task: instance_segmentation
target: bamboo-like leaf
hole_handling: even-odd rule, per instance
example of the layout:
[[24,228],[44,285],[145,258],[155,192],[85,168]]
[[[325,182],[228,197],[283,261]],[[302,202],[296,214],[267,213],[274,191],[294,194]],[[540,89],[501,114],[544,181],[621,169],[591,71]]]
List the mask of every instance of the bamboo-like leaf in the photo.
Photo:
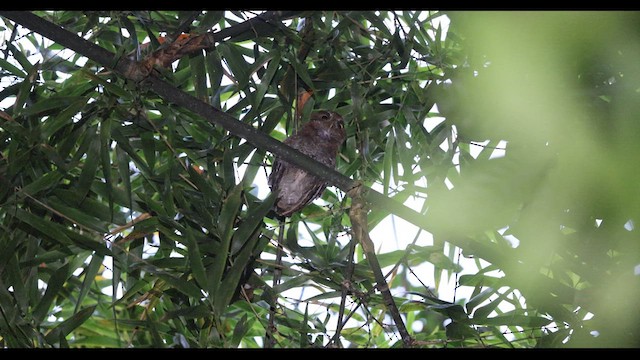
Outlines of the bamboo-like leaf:
[[98,84],[105,88],[107,91],[119,97],[119,98],[129,100],[131,97],[131,93],[127,91],[120,86],[117,85],[112,82],[107,81],[103,78],[94,74],[83,68],[84,69],[80,69],[81,75],[89,79],[93,82]]
[[248,211],[242,223],[234,233],[231,244],[230,249],[231,254],[235,256],[240,250],[244,248],[248,240],[255,231],[262,223],[263,219],[269,211],[273,205],[275,197],[271,194],[257,206]]
[[[88,99],[85,97],[68,97],[70,98],[66,101],[70,103],[54,117],[50,118],[43,124],[42,128],[43,136],[45,137],[49,137],[53,135],[62,128],[66,126],[72,126],[73,122],[72,118],[81,111],[86,105]],[[56,106],[53,108],[60,108],[67,104]],[[33,111],[35,110],[31,109],[29,110]]]
[[127,138],[125,138],[121,132],[120,128],[112,128],[112,137],[116,140],[118,147],[126,153],[133,161],[137,167],[139,167],[145,174],[149,174],[150,170],[147,164],[136,152],[130,144]]
[[528,315],[512,314],[505,313],[505,314],[489,318],[477,319],[477,321],[474,317],[473,321],[479,325],[500,326],[504,325],[507,326],[519,326],[527,328],[537,328],[548,325],[552,320],[542,317]]
[[[54,110],[65,109],[69,108],[74,109],[78,108],[78,104],[82,104],[86,103],[86,98],[79,96],[56,96],[44,100],[26,108],[22,111],[22,115],[25,116],[38,115],[47,112],[53,112]],[[65,112],[65,116],[75,115],[75,111],[74,113]],[[69,117],[66,121],[70,121]],[[54,111],[57,112],[62,112],[60,111]]]
[[301,348],[307,348],[309,345],[309,341],[308,336],[310,332],[310,330],[308,326],[309,315],[308,310],[308,302],[305,306],[305,310],[303,318],[301,322],[302,326],[299,331],[300,335],[300,339],[299,343]]
[[85,271],[84,278],[82,285],[79,290],[79,293],[74,312],[77,313],[85,297],[93,283],[98,272],[103,263],[104,257],[93,254],[90,262]]
[[69,318],[65,320],[58,325],[54,328],[45,336],[45,340],[50,344],[55,344],[59,338],[63,338],[70,334],[73,330],[82,325],[86,320],[90,318],[94,311],[97,305],[94,305],[81,310],[77,312]]
[[23,192],[32,196],[37,196],[41,191],[45,191],[56,187],[60,182],[64,176],[62,173],[54,171],[45,174],[22,188]]
[[1,68],[20,78],[24,78],[27,77],[27,73],[20,69],[3,58],[0,58],[0,68]]
[[68,245],[73,244],[71,240],[64,232],[60,225],[43,219],[34,215],[31,213],[21,209],[15,209],[12,215],[19,220],[30,226],[30,228],[22,229],[25,231],[34,235],[41,235],[60,243],[64,245]]
[[107,337],[99,335],[94,336],[87,336],[73,341],[73,345],[78,347],[91,348],[121,348],[122,344],[117,338],[111,337]]
[[113,185],[111,177],[111,161],[110,157],[111,147],[111,127],[112,121],[108,118],[103,120],[100,126],[100,148],[101,162],[107,195],[108,204],[111,214],[110,218],[113,222],[114,202],[112,192]]
[[297,76],[306,84],[309,86],[313,86],[313,81],[312,81],[307,69],[304,65],[297,62],[297,60],[294,60],[289,63],[293,66],[293,67]]
[[487,318],[492,312],[496,310],[506,296],[505,293],[499,293],[498,298],[481,307],[478,307],[473,314],[474,320],[478,321],[482,321]]
[[120,146],[116,146],[115,151],[117,163],[121,181],[124,185],[124,190],[123,194],[125,197],[124,205],[129,208],[132,208],[132,199],[131,194],[132,190],[131,185],[131,179],[129,167],[129,163],[130,159],[128,155]]
[[[261,203],[249,210],[246,218],[246,222],[242,224],[236,232],[240,234],[234,241],[238,241],[244,244],[241,250],[233,260],[233,262],[222,281],[214,300],[214,308],[217,313],[222,313],[223,309],[229,304],[235,292],[243,273],[249,262],[260,237],[259,224],[262,219],[272,208],[274,201],[274,197],[270,196]],[[244,230],[245,227],[249,229],[253,226],[253,231]],[[239,236],[248,236],[247,240]]]
[[47,283],[47,287],[45,292],[33,311],[33,316],[36,321],[40,322],[44,320],[55,298],[62,289],[65,282],[71,274],[70,267],[70,263],[66,263],[54,272]]
[[201,53],[189,56],[189,63],[191,70],[193,78],[193,82],[195,90],[195,96],[199,99],[206,101],[208,98],[207,75],[205,67],[205,60]]
[[129,34],[130,40],[133,44],[133,45],[137,46],[140,42],[138,39],[137,32],[136,28],[132,21],[128,18],[126,14],[123,14],[118,17],[118,21],[122,24]]
[[150,131],[144,131],[140,133],[140,137],[142,146],[143,154],[144,152],[146,162],[151,172],[153,172],[155,167],[156,161],[156,143],[154,138],[154,134]]
[[255,93],[254,102],[249,112],[246,116],[247,118],[252,119],[258,116],[261,112],[267,91],[271,86],[277,69],[280,68],[280,52],[274,49],[267,57],[267,58],[258,63],[261,67],[264,62],[268,61],[267,68],[258,85]]
[[308,298],[303,301],[308,302],[314,302],[320,300],[332,299],[336,299],[341,297],[342,293],[341,291],[330,291],[325,293],[324,293],[313,296]]
[[221,210],[219,220],[219,227],[221,243],[220,253],[216,254],[216,261],[210,271],[208,288],[213,295],[219,291],[222,281],[222,276],[227,264],[230,248],[232,233],[235,223],[237,214],[240,208],[242,192],[243,188],[242,183],[235,186],[229,193],[226,198]]
[[202,194],[205,199],[212,203],[219,201],[220,197],[219,190],[212,185],[216,184],[204,178],[202,174],[192,166],[188,168],[189,178],[197,187]]
[[478,334],[476,330],[475,330],[469,325],[453,321],[446,326],[446,334],[449,339],[478,339]]
[[158,277],[163,280],[168,284],[184,294],[199,300],[203,295],[201,291],[193,282],[180,278],[173,277],[173,276],[160,273]]
[[100,143],[96,136],[95,129],[90,129],[87,133],[89,144],[89,148],[86,154],[86,159],[83,164],[84,165],[78,181],[77,188],[82,197],[86,197],[96,176],[97,169],[100,163]]
[[[3,116],[0,119],[0,127],[4,130],[18,138],[27,138],[28,132],[26,128],[17,122],[8,119]],[[10,153],[14,153],[12,150]]]
[[241,53],[235,44],[222,44],[217,47],[218,51],[222,54],[226,61],[225,60],[226,65],[230,68],[238,84],[238,89],[243,89],[247,86],[249,79],[249,74],[248,72],[249,66],[244,59]]
[[104,233],[108,232],[107,223],[99,220],[87,213],[81,209],[79,209],[65,205],[59,200],[55,198],[48,199],[48,205],[52,208],[65,215],[68,219],[73,221],[76,224],[86,228],[94,230],[100,233]]
[[166,319],[182,318],[187,319],[195,319],[200,318],[207,317],[211,314],[210,307],[204,304],[200,305],[180,308],[180,309],[170,311],[163,317]]
[[184,234],[184,237],[186,241],[189,257],[189,261],[190,267],[193,273],[194,278],[201,288],[205,289],[208,293],[212,289],[208,289],[209,281],[207,280],[207,276],[202,260],[202,255],[198,246],[198,244],[195,240],[193,236],[191,228],[187,228]]
[[234,328],[233,333],[231,340],[231,347],[237,347],[240,343],[250,328],[248,322],[248,317],[245,313],[240,320],[239,319],[237,323]]
[[504,282],[499,278],[483,275],[485,274],[465,275],[460,276],[459,281],[460,285],[468,286],[472,286],[481,285],[490,287],[495,288],[499,288]]
[[[468,313],[471,313],[478,305],[482,303],[490,297],[495,294],[496,294],[496,290],[492,288],[488,287],[475,296],[469,299],[469,300],[465,306],[466,309]],[[498,301],[493,301],[498,303],[500,302]],[[476,314],[473,315],[476,316]]]
[[222,65],[222,60],[220,57],[220,53],[216,51],[210,52],[205,52],[205,62],[211,88],[215,90],[212,99],[212,105],[220,108],[220,98],[221,92],[224,88],[221,84],[224,73]]
[[288,279],[274,288],[274,292],[281,293],[287,290],[298,287],[310,281],[311,279],[308,275],[302,274]]
[[393,154],[395,148],[394,143],[395,136],[393,136],[394,129],[389,127],[389,136],[387,137],[384,154],[385,154],[383,162],[383,191],[384,195],[389,196],[389,186],[392,175],[392,170],[391,161]]

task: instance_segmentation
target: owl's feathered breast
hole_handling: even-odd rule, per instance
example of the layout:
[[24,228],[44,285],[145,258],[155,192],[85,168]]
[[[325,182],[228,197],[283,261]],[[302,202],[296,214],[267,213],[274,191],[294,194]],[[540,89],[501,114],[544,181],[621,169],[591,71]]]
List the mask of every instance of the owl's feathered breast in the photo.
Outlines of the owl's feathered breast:
[[[269,185],[273,191],[277,193],[276,206],[276,212],[282,216],[289,216],[320,196],[326,187],[326,182],[319,178],[285,161],[275,158],[272,171],[269,177]],[[284,143],[292,147],[329,167],[334,169],[338,150],[345,138],[342,119],[337,113],[326,111],[312,114],[312,119],[296,134],[286,139]]]

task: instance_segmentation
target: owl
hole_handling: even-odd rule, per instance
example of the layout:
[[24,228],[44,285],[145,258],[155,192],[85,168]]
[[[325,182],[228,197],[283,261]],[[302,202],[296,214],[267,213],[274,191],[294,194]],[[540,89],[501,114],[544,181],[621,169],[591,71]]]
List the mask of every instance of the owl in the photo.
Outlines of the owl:
[[[343,118],[337,113],[330,111],[322,110],[311,114],[310,120],[295,134],[284,140],[284,143],[331,168],[335,168],[336,157],[340,148],[346,137]],[[273,168],[268,180],[272,192],[276,193],[275,212],[282,217],[290,216],[320,196],[328,184],[321,179],[276,157],[273,164]]]

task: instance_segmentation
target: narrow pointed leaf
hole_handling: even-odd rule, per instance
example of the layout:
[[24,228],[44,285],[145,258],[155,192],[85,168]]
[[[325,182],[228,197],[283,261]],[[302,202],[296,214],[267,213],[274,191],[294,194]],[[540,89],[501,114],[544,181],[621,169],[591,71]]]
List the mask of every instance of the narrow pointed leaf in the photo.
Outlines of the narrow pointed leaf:
[[77,313],[85,297],[89,291],[94,282],[96,276],[102,264],[104,257],[94,254],[91,259],[90,263],[86,268],[83,282],[79,290],[78,301],[77,299],[75,310],[73,310]]
[[69,318],[65,320],[58,325],[49,332],[44,338],[51,344],[55,343],[60,337],[64,338],[90,318],[94,312],[97,305],[94,305],[81,310],[77,312]]

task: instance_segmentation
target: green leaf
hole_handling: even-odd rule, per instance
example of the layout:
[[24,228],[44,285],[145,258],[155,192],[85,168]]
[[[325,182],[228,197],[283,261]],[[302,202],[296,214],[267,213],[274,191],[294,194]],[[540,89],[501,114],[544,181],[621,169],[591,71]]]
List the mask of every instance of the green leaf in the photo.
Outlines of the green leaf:
[[24,78],[27,77],[27,73],[20,69],[3,58],[0,58],[0,68],[5,70],[14,75],[20,78]]
[[276,50],[273,50],[264,61],[268,61],[267,69],[266,69],[265,73],[260,80],[260,82],[257,86],[255,100],[256,98],[256,102],[247,115],[248,118],[254,118],[258,114],[266,94],[268,90],[272,85],[276,71],[281,67],[280,61],[281,57],[280,52]]
[[193,82],[195,89],[195,97],[204,101],[207,101],[208,98],[207,75],[205,67],[205,61],[204,57],[201,52],[200,53],[191,55],[189,57],[189,64],[191,68],[193,78]]
[[201,291],[193,282],[186,280],[182,278],[178,278],[171,275],[159,273],[157,276],[171,286],[181,292],[193,298],[198,299],[204,297]]
[[184,238],[186,241],[188,251],[190,267],[193,273],[195,279],[198,284],[204,289],[208,292],[212,290],[207,288],[208,284],[209,284],[204,266],[203,267],[202,256],[197,241],[195,241],[191,228],[186,228],[184,234]]
[[230,250],[231,250],[231,254],[235,256],[241,249],[243,249],[251,236],[261,225],[265,216],[271,209],[276,198],[270,194],[268,197],[256,206],[250,208],[241,224],[233,234]]
[[71,245],[72,241],[65,233],[63,228],[58,224],[44,219],[22,209],[15,209],[12,213],[16,218],[25,224],[29,225],[29,227],[23,229],[23,230],[36,236],[43,236],[64,245]]
[[79,293],[74,312],[77,313],[85,297],[89,291],[92,285],[99,270],[102,265],[104,258],[103,256],[98,256],[97,254],[93,254],[91,260],[89,264],[86,268],[83,282],[79,290]]
[[156,144],[153,132],[149,131],[144,131],[140,133],[141,143],[146,162],[151,172],[153,172],[156,162],[156,147],[155,149]]
[[110,213],[111,213],[110,220],[113,221],[114,203],[112,192],[113,183],[111,177],[111,161],[110,157],[111,147],[111,127],[112,121],[108,118],[103,120],[100,126],[100,147],[101,163],[105,182]]
[[129,168],[129,163],[130,159],[127,153],[120,146],[116,146],[115,151],[116,156],[119,175],[121,180],[124,185],[124,190],[125,200],[124,205],[132,209],[132,195],[131,178]]
[[121,86],[117,85],[113,82],[106,81],[105,79],[98,76],[88,71],[87,69],[83,68],[80,74],[91,81],[100,85],[106,89],[109,92],[113,94],[122,99],[130,100],[132,94],[121,87]]
[[479,295],[474,296],[470,299],[469,300],[465,306],[468,313],[471,313],[478,305],[482,303],[490,297],[495,294],[496,294],[496,290],[492,288],[487,288],[483,290],[478,294]]
[[182,318],[187,319],[193,319],[204,318],[210,316],[211,312],[210,308],[206,305],[203,304],[195,306],[183,307],[176,310],[169,311],[164,317],[166,319]]
[[249,81],[249,75],[248,70],[250,67],[244,59],[242,54],[237,47],[237,45],[230,43],[224,43],[217,46],[217,50],[221,53],[225,60],[226,65],[230,68],[238,84],[238,89],[244,89],[247,85]]
[[[240,278],[250,261],[256,245],[260,237],[260,224],[262,219],[272,208],[274,201],[274,196],[270,195],[266,200],[249,210],[246,218],[246,222],[240,226],[237,233],[241,233],[241,236],[249,236],[248,239],[237,238],[237,240],[245,244],[234,259],[232,265],[228,270],[214,299],[214,307],[217,313],[222,313],[223,309],[229,304],[235,291],[239,285]],[[244,227],[253,227],[254,231],[250,232],[241,228]]]
[[460,276],[459,280],[459,284],[465,286],[485,286],[493,288],[498,288],[502,285],[504,281],[500,278],[493,277],[482,274],[478,274],[470,275],[465,274]]
[[97,169],[100,163],[99,154],[100,156],[100,142],[96,135],[95,128],[91,128],[87,133],[87,137],[89,142],[89,148],[86,154],[86,159],[83,163],[83,168],[78,180],[77,189],[80,194],[82,194],[82,197],[86,197],[94,180],[95,180]]
[[66,263],[66,264],[57,269],[51,276],[47,282],[47,287],[43,296],[39,301],[33,311],[33,317],[38,322],[42,322],[45,318],[55,298],[62,289],[69,276],[71,275],[70,267],[70,263]]
[[302,81],[307,85],[311,87],[313,86],[314,82],[312,81],[307,68],[302,64],[298,63],[297,59],[290,62],[290,63],[293,67],[297,76],[299,76]]
[[[77,115],[86,106],[88,98],[83,97],[70,97],[65,103],[57,107],[65,107],[62,111],[58,112],[55,117],[51,117],[45,121],[42,127],[42,133],[43,137],[48,138],[64,127],[71,127],[73,124],[73,117]],[[67,106],[66,102],[70,102]],[[48,105],[52,107],[52,104]],[[78,99],[74,101],[73,99]],[[38,104],[42,106],[44,105]]]
[[537,328],[545,326],[551,323],[552,320],[542,317],[527,315],[509,314],[505,313],[505,314],[489,318],[479,319],[472,319],[473,322],[479,325],[500,326],[518,326],[526,328]]
[[37,68],[37,65],[33,65],[28,59],[26,55],[13,43],[7,43],[6,46],[9,51],[11,51],[11,54],[14,58],[26,72],[30,73],[34,68]]
[[43,100],[26,108],[21,112],[22,116],[28,116],[37,115],[57,110],[58,113],[63,111],[59,109],[66,109],[71,108],[71,111],[64,112],[64,116],[69,116],[66,121],[71,122],[71,116],[79,111],[75,110],[80,108],[79,104],[86,104],[87,99],[85,97],[77,96],[55,96]]
[[310,281],[312,279],[308,275],[304,274],[300,274],[302,275],[295,276],[289,279],[278,285],[273,289],[275,293],[281,293],[287,290],[294,288],[299,287]]
[[24,106],[30,94],[39,68],[39,64],[32,66],[26,61],[29,67],[23,67],[28,73],[27,77],[21,82],[19,88],[13,108],[15,109],[14,116],[21,115],[25,110]]
[[32,196],[39,195],[40,192],[48,190],[54,188],[59,185],[64,176],[61,172],[53,171],[45,174],[22,188],[23,192]]
[[91,317],[95,310],[97,305],[94,305],[81,310],[77,312],[69,318],[65,320],[55,327],[45,336],[45,340],[50,344],[56,344],[59,338],[64,338],[70,334],[74,330],[82,325],[86,321]]
[[245,313],[240,320],[236,324],[234,328],[233,333],[231,340],[231,347],[237,347],[250,329],[248,322],[248,317]]
[[393,128],[390,128],[385,147],[383,165],[383,194],[388,197],[389,193],[389,186],[392,175],[391,158],[392,160],[394,149],[395,149],[394,144]]
[[141,42],[138,40],[136,28],[132,21],[128,18],[126,14],[124,14],[124,13],[117,17],[119,21],[127,31],[129,33],[130,39],[129,41],[133,44],[137,45]]
[[48,205],[60,213],[65,214],[66,217],[75,224],[82,226],[82,227],[94,230],[100,233],[104,233],[108,232],[108,224],[105,222],[97,219],[81,209],[65,205],[59,200],[53,197],[48,200]]
[[397,264],[405,255],[407,251],[401,250],[396,250],[391,252],[379,254],[376,255],[377,258],[381,268]]
[[240,183],[231,189],[224,202],[221,209],[219,219],[219,235],[221,240],[220,251],[216,256],[216,261],[210,270],[208,290],[210,288],[213,295],[218,292],[222,282],[222,276],[227,265],[231,242],[232,233],[234,228],[237,214],[240,208],[243,185]]
[[449,339],[474,339],[478,338],[478,332],[468,325],[453,321],[446,326],[446,334]]

